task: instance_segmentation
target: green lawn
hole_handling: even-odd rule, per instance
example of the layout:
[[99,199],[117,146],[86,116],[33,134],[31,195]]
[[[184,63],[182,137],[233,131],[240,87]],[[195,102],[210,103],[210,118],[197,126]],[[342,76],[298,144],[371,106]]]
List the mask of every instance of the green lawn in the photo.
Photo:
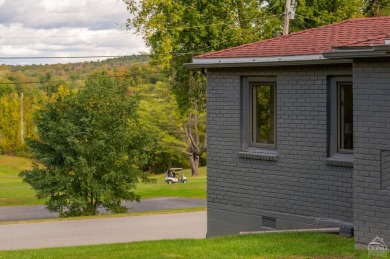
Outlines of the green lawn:
[[38,200],[35,196],[35,192],[31,189],[29,185],[22,182],[21,178],[18,177],[18,175],[21,170],[28,169],[31,167],[32,160],[25,158],[6,156],[0,155],[0,206],[30,205],[43,204],[43,202]]
[[[0,155],[0,206],[9,206],[32,205],[42,204],[45,202],[38,200],[35,196],[35,192],[31,189],[29,185],[22,182],[18,175],[21,170],[31,168],[32,160],[24,158]],[[159,175],[152,177],[157,180],[157,184],[139,184],[136,193],[140,194],[141,198],[172,197],[206,198],[206,168],[200,168],[200,176],[196,177],[191,177],[190,170],[183,170],[188,179],[188,183],[184,184],[175,184],[169,185],[164,182],[164,175]]]
[[0,259],[11,258],[214,258],[327,258],[359,258],[368,256],[365,251],[354,249],[354,241],[350,238],[344,238],[336,235],[313,233],[281,233],[277,234],[237,236],[196,240],[191,239],[187,240],[170,240],[143,242],[137,242],[120,244],[74,247],[8,251],[0,251]]
[[158,181],[154,184],[142,184],[138,185],[137,193],[141,195],[142,198],[163,197],[168,197],[166,196],[175,197],[202,198],[206,198],[206,167],[199,168],[199,176],[195,177],[191,177],[191,171],[188,169],[183,171],[184,175],[188,178],[188,182],[185,184],[182,183],[170,184],[165,183],[164,179],[165,175],[163,174],[153,177]]
[[[288,257],[293,258],[346,258],[366,257],[365,252],[353,249],[353,240],[334,235],[307,233],[290,233],[286,234],[278,234],[239,236],[198,240],[171,240],[92,246],[12,251],[0,251],[0,259],[7,258],[284,258]],[[42,203],[35,198],[34,193],[27,184],[22,183],[18,175],[19,171],[31,167],[31,160],[23,158],[4,156],[0,156],[0,206],[23,205],[32,205]],[[154,176],[158,183],[149,185],[139,184],[137,191],[144,198],[168,196],[202,198],[206,198],[206,168],[201,168],[199,177],[191,177],[189,169],[183,172],[188,178],[188,184],[175,184],[169,185],[164,182],[164,175]]]

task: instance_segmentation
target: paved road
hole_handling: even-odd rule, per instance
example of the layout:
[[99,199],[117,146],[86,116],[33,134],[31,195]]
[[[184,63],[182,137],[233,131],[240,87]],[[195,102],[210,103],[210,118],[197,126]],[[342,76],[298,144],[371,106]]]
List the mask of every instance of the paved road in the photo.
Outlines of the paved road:
[[117,218],[111,218],[87,220],[70,220],[34,223],[12,224],[0,225],[0,250],[8,250],[32,248],[54,247],[67,246],[99,244],[153,240],[187,238],[195,238],[200,239],[206,237],[206,212],[191,212],[189,213],[163,214],[142,216],[133,216]]
[[[206,199],[177,198],[167,197],[162,198],[142,199],[140,203],[125,203],[124,205],[129,208],[129,212],[136,212],[151,211],[171,209],[187,208],[200,207],[206,207]],[[0,207],[0,222],[11,221],[16,221],[34,219],[39,219],[58,218],[58,214],[49,212],[42,206],[13,206],[11,207]]]

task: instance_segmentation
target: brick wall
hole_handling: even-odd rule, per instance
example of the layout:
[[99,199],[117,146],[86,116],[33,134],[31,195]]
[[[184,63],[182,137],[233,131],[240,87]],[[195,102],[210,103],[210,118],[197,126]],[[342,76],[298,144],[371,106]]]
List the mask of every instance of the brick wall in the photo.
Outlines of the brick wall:
[[[275,219],[276,228],[281,229],[328,227],[351,223],[353,219],[352,200],[352,168],[327,164],[329,120],[328,100],[329,92],[327,87],[330,76],[343,75],[352,75],[352,65],[316,66],[287,67],[212,69],[208,70],[207,106],[208,112],[207,122],[208,160],[208,236],[234,234],[243,231],[262,230],[270,220]],[[242,76],[275,76],[277,83],[277,161],[269,161],[240,157],[243,124],[242,117]]]
[[389,161],[388,156],[390,149],[390,60],[372,62],[365,60],[355,61],[353,70],[354,72],[354,119],[354,180],[353,184],[354,194],[354,214],[355,240],[358,245],[365,245],[369,242],[376,236],[382,237],[389,247],[390,245],[390,190],[388,186]]

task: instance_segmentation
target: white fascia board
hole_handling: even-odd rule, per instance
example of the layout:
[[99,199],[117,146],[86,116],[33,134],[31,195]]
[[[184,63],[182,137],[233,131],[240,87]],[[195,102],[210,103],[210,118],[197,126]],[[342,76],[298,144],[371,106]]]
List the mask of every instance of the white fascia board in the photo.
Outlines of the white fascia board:
[[262,57],[231,58],[193,58],[192,63],[188,63],[183,66],[190,68],[206,68],[229,67],[242,67],[265,66],[295,65],[323,64],[334,63],[351,63],[351,60],[339,60],[337,61],[325,58],[323,55],[298,55],[294,56],[284,56]]
[[297,56],[283,56],[261,57],[256,57],[234,58],[198,58],[200,59],[194,58],[193,60],[193,64],[234,64],[245,63],[245,64],[253,62],[256,63],[268,63],[272,62],[301,61],[322,60],[324,59],[323,55],[299,55]]
[[328,52],[324,53],[323,54],[325,58],[339,58],[343,59],[347,58],[351,59],[352,58],[370,58],[385,57],[389,57],[390,55],[390,40],[388,44],[386,39],[385,42],[387,44],[376,44],[368,46],[364,46],[360,47],[359,46],[334,48],[333,51]]
[[336,59],[340,58],[341,59],[350,58],[348,59],[359,58],[381,57],[386,57],[390,56],[390,46],[382,45],[374,45],[376,46],[372,46],[363,48],[359,47],[355,48],[351,47],[352,48],[341,48],[335,49],[331,52],[323,53],[326,58]]

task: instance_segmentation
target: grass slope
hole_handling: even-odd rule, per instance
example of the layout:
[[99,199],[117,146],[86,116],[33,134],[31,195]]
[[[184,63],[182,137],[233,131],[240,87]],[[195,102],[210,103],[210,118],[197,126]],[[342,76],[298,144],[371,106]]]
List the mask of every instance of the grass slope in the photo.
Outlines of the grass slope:
[[30,205],[43,204],[43,201],[39,201],[35,196],[35,193],[28,184],[23,183],[21,179],[18,175],[20,171],[31,168],[32,160],[25,158],[6,156],[0,155],[0,206]]
[[191,239],[187,240],[169,240],[106,245],[59,248],[28,250],[6,251],[0,251],[0,258],[106,258],[324,258],[357,258],[366,257],[366,252],[361,250],[354,249],[354,243],[353,239],[345,238],[335,235],[316,233],[281,233],[277,234],[237,236],[196,240]]
[[188,178],[188,182],[185,184],[182,183],[168,184],[164,182],[165,175],[161,174],[154,177],[152,177],[158,181],[154,184],[139,184],[137,188],[136,193],[140,194],[142,198],[165,197],[176,197],[199,198],[206,198],[206,167],[201,167],[203,168],[199,168],[199,176],[195,177],[191,177],[191,172],[189,169],[183,170],[183,174]]
[[[11,206],[32,205],[43,204],[44,202],[39,200],[35,197],[35,193],[28,184],[23,183],[21,179],[17,176],[21,170],[30,169],[32,162],[32,160],[24,158],[0,155],[0,206]],[[200,176],[196,177],[191,177],[190,170],[183,170],[184,174],[188,177],[188,184],[181,184],[181,183],[169,185],[164,182],[164,175],[157,175],[153,177],[157,180],[157,184],[139,184],[135,192],[141,195],[141,198],[170,197],[206,198],[206,168],[200,168]]]

